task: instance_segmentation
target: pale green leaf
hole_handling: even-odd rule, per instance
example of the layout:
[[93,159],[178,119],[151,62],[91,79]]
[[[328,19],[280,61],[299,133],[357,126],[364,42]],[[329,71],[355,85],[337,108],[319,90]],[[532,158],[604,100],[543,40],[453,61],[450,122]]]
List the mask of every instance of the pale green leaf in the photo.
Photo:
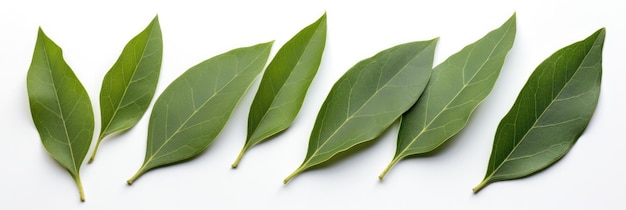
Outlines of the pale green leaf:
[[61,165],[67,170],[78,185],[81,201],[85,200],[79,173],[81,165],[89,149],[93,137],[94,125],[94,120],[92,106],[88,95],[83,86],[63,58],[62,49],[46,36],[40,27],[31,65],[27,75],[27,87],[32,117],[46,151]]
[[429,41],[407,43],[390,48],[358,63],[345,73],[334,85],[319,111],[309,142],[307,154],[301,166],[285,179],[285,183],[304,170],[324,162],[337,154],[346,150],[356,145],[376,138],[413,105],[422,93],[430,77],[432,69],[432,64],[437,38]]
[[485,178],[474,190],[475,193],[492,182],[521,178],[547,168],[565,155],[575,143],[587,126],[596,108],[600,92],[602,71],[602,52],[606,30],[602,28],[587,38],[557,51],[540,64],[530,77],[520,92],[512,108],[501,121],[497,129],[492,151]]
[[434,150],[460,131],[466,124],[471,114],[476,108],[489,94],[497,79],[506,57],[514,42],[516,30],[516,19],[515,14],[500,27],[490,32],[482,38],[459,51],[434,68],[430,81],[423,95],[415,105],[402,116],[397,143],[396,153],[392,161],[379,177],[381,179],[401,159],[411,155],[427,153]]
[[315,22],[303,29],[284,45],[277,53],[266,69],[255,97],[252,103],[248,120],[248,132],[245,144],[241,152],[232,167],[235,168],[246,151],[253,146],[287,128],[290,126],[296,117],[301,107],[307,91],[320,65],[323,51],[325,46],[326,34],[326,13]]
[[157,167],[172,164],[189,159],[196,156],[206,149],[222,129],[236,106],[253,81],[264,68],[273,42],[269,42],[249,47],[235,49],[204,61],[189,69],[168,86],[155,102],[149,122],[147,148],[144,162],[138,172],[128,181],[129,185],[137,178],[147,171]]
[[100,94],[101,130],[94,150],[88,162],[93,162],[99,146],[103,138],[112,133],[127,130],[131,128],[138,123],[146,111],[154,95],[158,80],[161,66],[162,54],[162,38],[158,18],[156,16],[149,25],[141,32],[128,42],[115,64],[111,68],[104,77]]

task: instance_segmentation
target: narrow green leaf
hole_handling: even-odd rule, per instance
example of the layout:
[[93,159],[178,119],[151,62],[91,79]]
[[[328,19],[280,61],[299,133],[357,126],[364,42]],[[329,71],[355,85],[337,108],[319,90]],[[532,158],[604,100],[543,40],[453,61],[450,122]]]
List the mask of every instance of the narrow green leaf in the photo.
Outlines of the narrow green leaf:
[[320,65],[323,51],[325,46],[326,34],[326,13],[315,22],[303,29],[284,45],[277,53],[266,69],[255,97],[251,105],[248,123],[248,132],[246,142],[241,152],[232,167],[236,168],[244,153],[251,147],[289,127],[297,115],[301,107],[307,91]]
[[42,143],[49,154],[61,165],[66,168],[78,186],[81,201],[85,200],[79,173],[81,165],[89,149],[93,137],[94,125],[94,120],[92,106],[88,95],[83,86],[63,58],[62,49],[46,36],[40,27],[31,65],[27,75],[27,87],[31,112],[34,123],[39,133]]
[[387,172],[401,159],[411,155],[426,153],[431,151],[442,145],[445,141],[459,132],[466,124],[470,116],[475,109],[489,94],[497,79],[506,57],[514,42],[516,29],[516,19],[515,14],[500,27],[490,32],[482,38],[464,48],[434,68],[430,81],[419,101],[408,111],[402,117],[399,132],[396,152],[392,161],[379,177],[382,180]]
[[147,147],[144,163],[134,176],[127,181],[129,185],[145,172],[154,168],[187,160],[199,154],[207,148],[225,125],[232,112],[246,91],[265,65],[273,42],[268,42],[249,47],[235,49],[204,61],[189,69],[169,85],[159,97],[154,105],[149,123]]
[[285,184],[295,176],[305,170],[328,160],[335,155],[356,145],[376,138],[417,101],[429,80],[432,69],[432,64],[437,38],[429,41],[407,43],[390,48],[358,63],[345,73],[334,85],[319,111],[310,139],[306,157],[301,166],[285,179]]
[[146,111],[154,95],[158,80],[161,66],[162,54],[162,37],[157,15],[152,21],[144,30],[128,42],[117,61],[107,73],[104,78],[100,94],[101,122],[101,130],[94,150],[89,161],[90,164],[94,159],[100,144],[103,138],[112,133],[126,130],[131,128],[138,123]]
[[532,174],[546,168],[560,159],[568,152],[586,128],[595,110],[599,98],[602,72],[602,52],[606,29],[602,28],[587,38],[557,51],[540,64],[530,77],[520,92],[512,108],[501,121],[497,129],[490,159],[484,180],[472,190],[477,192],[490,183],[494,182],[521,178]]

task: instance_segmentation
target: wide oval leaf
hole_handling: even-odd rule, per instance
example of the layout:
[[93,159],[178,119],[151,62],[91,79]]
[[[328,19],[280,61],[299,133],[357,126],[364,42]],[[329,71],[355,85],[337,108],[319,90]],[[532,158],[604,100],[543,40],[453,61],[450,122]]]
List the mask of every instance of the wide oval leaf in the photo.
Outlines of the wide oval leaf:
[[161,66],[163,45],[160,26],[157,15],[145,29],[128,42],[115,64],[111,68],[104,77],[100,94],[101,130],[94,150],[89,160],[90,164],[94,159],[100,144],[103,138],[112,133],[127,130],[131,128],[138,123],[146,111],[154,95],[158,81]]
[[334,85],[319,111],[309,142],[307,154],[301,166],[285,179],[285,183],[304,170],[328,160],[335,155],[356,145],[376,138],[413,105],[422,93],[430,77],[437,38],[429,41],[407,43],[390,48],[358,63],[345,73]]
[[559,50],[542,62],[532,74],[518,96],[512,108],[501,121],[497,129],[492,151],[485,178],[474,190],[474,193],[493,182],[521,178],[532,174],[546,168],[557,161],[568,152],[586,128],[595,110],[599,98],[602,72],[602,52],[606,29],[602,28],[584,40],[573,44]]
[[249,47],[235,49],[204,61],[189,69],[169,85],[159,97],[154,105],[149,123],[147,147],[144,163],[135,175],[127,181],[131,185],[134,180],[147,171],[157,167],[175,163],[192,158],[206,149],[222,129],[245,92],[265,66],[273,42],[268,42]]
[[326,13],[315,22],[303,29],[291,39],[279,50],[266,69],[257,92],[251,106],[248,121],[248,129],[246,142],[236,161],[232,166],[235,169],[244,154],[248,149],[266,139],[289,127],[296,117],[301,107],[307,91],[319,67],[325,45],[326,35]]
[[39,133],[42,143],[49,154],[70,173],[72,177],[78,185],[81,201],[85,200],[79,173],[81,165],[89,149],[93,137],[94,123],[92,104],[86,91],[72,70],[64,60],[61,48],[48,38],[40,27],[31,65],[27,75],[27,87],[31,112],[34,123]]
[[458,133],[466,124],[471,114],[490,92],[497,79],[506,57],[514,42],[516,30],[516,19],[515,14],[500,27],[490,32],[482,38],[459,51],[434,68],[430,81],[423,95],[415,105],[402,116],[397,143],[396,153],[392,161],[378,178],[383,179],[386,173],[401,159],[411,155],[420,154],[432,151],[441,145],[448,139]]

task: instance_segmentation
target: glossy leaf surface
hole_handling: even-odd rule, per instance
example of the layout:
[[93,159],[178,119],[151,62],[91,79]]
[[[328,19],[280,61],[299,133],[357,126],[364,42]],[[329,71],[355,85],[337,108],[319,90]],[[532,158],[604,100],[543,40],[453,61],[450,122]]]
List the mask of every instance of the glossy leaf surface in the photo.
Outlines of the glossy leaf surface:
[[116,62],[104,77],[100,94],[101,130],[96,145],[89,162],[93,161],[99,146],[103,138],[112,133],[126,130],[131,128],[138,123],[146,111],[154,95],[160,72],[163,46],[161,32],[159,24],[158,17],[155,17],[150,24],[127,44]]
[[485,178],[473,191],[477,192],[491,182],[515,179],[527,176],[546,168],[557,161],[568,152],[586,128],[596,108],[600,92],[602,69],[602,52],[606,29],[602,28],[584,40],[573,44],[559,50],[549,57],[538,66],[520,92],[512,108],[501,121],[497,129],[492,151]]
[[151,116],[148,129],[148,137],[146,153],[144,163],[135,175],[127,181],[130,184],[143,173],[156,167],[167,165],[190,159],[205,150],[223,128],[237,104],[253,81],[264,68],[273,42],[269,42],[249,47],[235,49],[202,62],[188,70],[169,85],[159,97],[155,103]]
[[307,91],[319,67],[325,45],[326,35],[326,14],[325,14],[315,22],[303,29],[284,45],[277,53],[266,69],[257,92],[251,106],[248,121],[248,130],[246,142],[238,158],[231,167],[236,168],[241,158],[248,149],[266,139],[289,127],[296,117],[301,107]]
[[72,70],[64,60],[61,48],[45,35],[40,27],[31,65],[27,75],[27,87],[32,117],[46,151],[61,165],[67,170],[78,185],[81,201],[85,200],[79,173],[81,165],[88,151],[93,137],[94,127],[94,120],[92,106],[88,94]]
[[381,134],[407,110],[413,105],[422,93],[430,77],[435,47],[438,39],[427,41],[407,43],[390,48],[358,63],[349,70],[335,83],[320,110],[310,137],[307,154],[301,166],[285,179],[285,183],[296,175],[305,170],[328,160],[335,155],[356,145],[376,138]]
[[379,177],[381,179],[398,161],[407,156],[429,152],[442,145],[445,141],[459,132],[466,124],[470,116],[475,109],[489,94],[497,79],[506,57],[514,42],[516,30],[516,19],[514,15],[500,27],[490,32],[482,38],[459,51],[434,68],[430,81],[419,101],[408,111],[402,116],[397,143],[396,153],[392,161]]

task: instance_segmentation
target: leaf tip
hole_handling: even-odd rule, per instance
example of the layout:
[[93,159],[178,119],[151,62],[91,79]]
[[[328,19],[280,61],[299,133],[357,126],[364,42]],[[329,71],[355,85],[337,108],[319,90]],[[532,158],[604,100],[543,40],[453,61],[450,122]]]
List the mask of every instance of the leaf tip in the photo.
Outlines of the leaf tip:
[[516,12],[514,12],[507,22],[516,22]]
[[596,33],[598,33],[602,36],[604,36],[606,32],[606,27],[601,27],[603,28],[598,29]]
[[43,30],[41,26],[39,26],[38,29],[38,36],[41,37],[46,37],[46,35]]

